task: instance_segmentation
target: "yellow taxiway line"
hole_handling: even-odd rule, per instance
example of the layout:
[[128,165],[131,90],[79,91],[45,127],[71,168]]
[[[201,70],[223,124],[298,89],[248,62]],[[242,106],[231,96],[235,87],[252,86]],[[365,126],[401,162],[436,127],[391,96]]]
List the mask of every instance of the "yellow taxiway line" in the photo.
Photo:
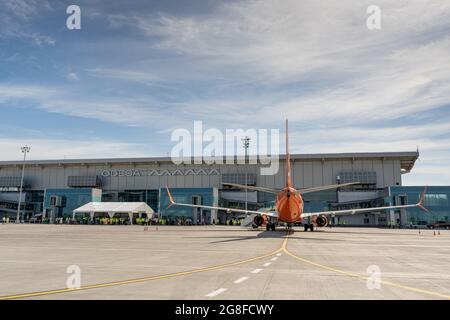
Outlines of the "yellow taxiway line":
[[124,285],[143,282],[189,275],[204,272],[216,270],[248,263],[266,258],[282,251],[288,240],[286,236],[281,247],[269,253],[255,257],[247,259],[229,263],[186,271],[178,272],[162,275],[151,276],[147,277],[124,280],[105,283],[101,283],[83,286],[79,288],[71,289],[67,288],[27,293],[5,296],[0,296],[0,300],[5,300],[18,299],[41,296],[80,291],[85,290],[108,287]]
[[[83,286],[77,289],[59,289],[5,296],[0,296],[0,300],[5,300],[26,298],[72,292],[108,287],[124,285],[149,281],[176,277],[217,270],[252,262],[271,256],[280,252],[284,252],[291,257],[299,261],[330,271],[348,276],[354,278],[367,281],[370,277],[363,275],[331,267],[312,261],[296,255],[289,251],[287,247],[289,236],[286,236],[281,246],[277,249],[269,253],[247,259],[229,263],[186,271],[167,274],[117,281],[112,282],[95,284]],[[382,280],[378,280],[379,283],[389,286],[399,288],[418,293],[446,299],[450,299],[450,295],[447,295],[431,291],[403,285],[389,281]]]
[[[356,273],[342,270],[332,267],[327,266],[313,261],[303,258],[292,253],[287,249],[287,242],[283,242],[282,251],[293,258],[300,261],[320,268],[351,277],[367,281],[370,277]],[[396,283],[390,281],[378,280],[376,281],[382,284],[389,286],[403,289],[414,292],[433,296],[446,299],[450,299],[450,295],[443,294],[436,292],[425,290]]]

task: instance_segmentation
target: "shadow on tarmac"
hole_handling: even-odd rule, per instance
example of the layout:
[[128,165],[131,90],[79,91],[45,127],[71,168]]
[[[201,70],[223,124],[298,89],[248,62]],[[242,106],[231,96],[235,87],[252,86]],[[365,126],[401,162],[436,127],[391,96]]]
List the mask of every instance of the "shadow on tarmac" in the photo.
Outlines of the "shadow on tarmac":
[[[336,227],[330,228],[326,227],[324,228],[315,229],[313,233],[340,234],[370,235],[380,235],[397,236],[412,235],[416,233],[408,233],[400,232],[404,229],[385,229],[398,232],[371,232],[355,231],[351,231],[351,227],[342,228]],[[167,228],[163,229],[160,229],[160,231],[169,232],[176,231],[174,232],[185,231],[196,232],[200,231],[211,232],[259,232],[259,234],[269,232],[273,232],[275,231],[268,231],[261,229],[254,229],[242,227],[218,228],[217,229],[213,228],[202,229],[202,227],[194,228],[196,227],[184,227],[176,226],[172,229]],[[300,229],[296,228],[294,234],[305,232],[301,227]],[[284,235],[286,231],[283,229],[279,229],[274,232],[276,233],[280,233]],[[417,232],[420,230],[422,231],[420,232],[431,231],[426,229],[408,229],[409,230],[414,230]],[[370,228],[375,230],[380,228]],[[304,238],[307,239],[313,239],[311,238]],[[296,237],[290,237],[294,239]],[[260,236],[263,237],[268,237],[266,236]],[[342,230],[347,229],[349,230]]]
[[[224,239],[225,240],[212,241],[211,244],[216,243],[225,243],[229,242],[240,241],[253,240],[261,238],[276,238],[280,239],[284,238],[287,234],[285,230],[281,230],[279,231],[263,231],[259,232],[256,236],[212,236],[190,237],[185,237],[188,238],[209,239],[216,238]],[[313,240],[318,241],[329,241],[333,242],[340,241],[345,241],[347,240],[333,239],[328,239],[309,237],[305,237],[295,236],[295,232],[289,236],[289,239]]]
[[[367,235],[386,235],[390,236],[393,235],[397,236],[404,235],[412,235],[415,233],[409,233],[395,232],[390,233],[386,232],[365,232],[347,231],[335,231],[335,229],[333,229],[333,231],[328,233],[333,234],[348,234]],[[392,231],[396,230],[400,231],[402,229],[385,229],[388,230],[392,230]],[[419,229],[416,229],[416,231],[417,233]],[[412,230],[414,229],[410,229],[408,230]]]

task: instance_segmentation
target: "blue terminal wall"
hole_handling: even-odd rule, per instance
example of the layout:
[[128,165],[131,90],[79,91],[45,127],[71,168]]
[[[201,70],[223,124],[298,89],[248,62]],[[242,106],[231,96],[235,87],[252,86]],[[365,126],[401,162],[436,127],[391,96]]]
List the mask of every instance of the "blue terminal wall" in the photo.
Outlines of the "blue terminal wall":
[[65,188],[61,189],[45,189],[44,206],[44,210],[51,208],[50,204],[50,200],[51,196],[62,196],[64,200],[62,204],[61,211],[62,216],[72,216],[73,210],[92,201],[99,202],[101,201],[101,196],[96,195],[92,188]]
[[[429,223],[433,223],[437,221],[450,221],[450,186],[433,186],[428,187],[423,206],[428,209],[430,213],[425,212],[419,208],[413,208],[407,209],[407,224],[420,225],[424,225]],[[424,190],[424,186],[390,186],[390,197],[385,198],[386,204],[395,204],[395,196],[407,196],[408,204],[414,204],[418,202],[421,194]]]
[[[217,205],[218,201],[217,197],[214,194],[214,188],[170,188],[170,191],[175,201],[175,202],[192,204],[192,196],[201,196],[201,204],[209,206]],[[166,188],[160,188],[159,205],[159,212],[163,218],[173,218],[178,217],[193,218],[193,208],[188,207],[174,206],[167,208],[170,203]]]

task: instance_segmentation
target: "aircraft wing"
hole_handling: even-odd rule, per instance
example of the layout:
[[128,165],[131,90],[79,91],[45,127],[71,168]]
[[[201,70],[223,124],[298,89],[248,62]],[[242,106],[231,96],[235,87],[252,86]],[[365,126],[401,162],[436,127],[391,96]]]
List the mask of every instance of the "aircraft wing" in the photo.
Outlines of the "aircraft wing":
[[[342,187],[353,185],[360,184],[359,182],[351,182],[353,183],[336,184],[317,187],[308,188],[297,190],[301,194],[316,192],[324,190],[332,189],[336,189]],[[221,183],[224,185],[233,186],[238,188],[252,190],[257,191],[274,194],[278,194],[281,190],[262,187],[252,186],[247,186],[239,184],[231,183]]]
[[360,184],[360,182],[351,182],[353,183],[336,184],[332,185],[328,185],[316,187],[301,189],[297,191],[301,194],[316,192],[324,190],[335,189],[342,187],[353,185]]
[[423,202],[426,191],[426,187],[419,201],[417,204],[392,206],[376,207],[356,209],[341,210],[331,211],[316,212],[306,213],[302,213],[302,218],[306,218],[315,216],[324,215],[351,215],[360,213],[364,213],[376,211],[389,210],[394,209],[411,208],[418,207],[427,212],[430,212],[425,208],[423,206]]
[[239,184],[231,183],[221,183],[224,185],[237,187],[238,188],[251,190],[269,193],[276,194],[278,194],[280,190],[262,187],[250,186],[243,185]]
[[278,218],[278,212],[274,211],[259,211],[240,209],[229,208],[216,206],[197,205],[193,204],[179,203],[175,202],[172,195],[167,187],[166,188],[169,197],[170,203],[169,207],[173,205],[180,206],[196,208],[200,208],[212,210],[223,210],[227,212],[228,213],[237,212],[235,213],[251,214],[264,215],[276,218]]

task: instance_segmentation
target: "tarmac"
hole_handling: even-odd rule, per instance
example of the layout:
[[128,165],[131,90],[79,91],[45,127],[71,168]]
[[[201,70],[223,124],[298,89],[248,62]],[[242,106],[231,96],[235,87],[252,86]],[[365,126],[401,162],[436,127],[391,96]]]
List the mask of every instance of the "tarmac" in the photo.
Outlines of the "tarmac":
[[[300,229],[289,235],[282,228],[278,231],[254,230],[228,226],[121,226],[4,224],[0,226],[0,299],[232,299],[450,299],[450,231],[415,230],[368,228],[323,228],[313,232],[305,232]],[[74,270],[79,272],[79,278],[75,278]]]

